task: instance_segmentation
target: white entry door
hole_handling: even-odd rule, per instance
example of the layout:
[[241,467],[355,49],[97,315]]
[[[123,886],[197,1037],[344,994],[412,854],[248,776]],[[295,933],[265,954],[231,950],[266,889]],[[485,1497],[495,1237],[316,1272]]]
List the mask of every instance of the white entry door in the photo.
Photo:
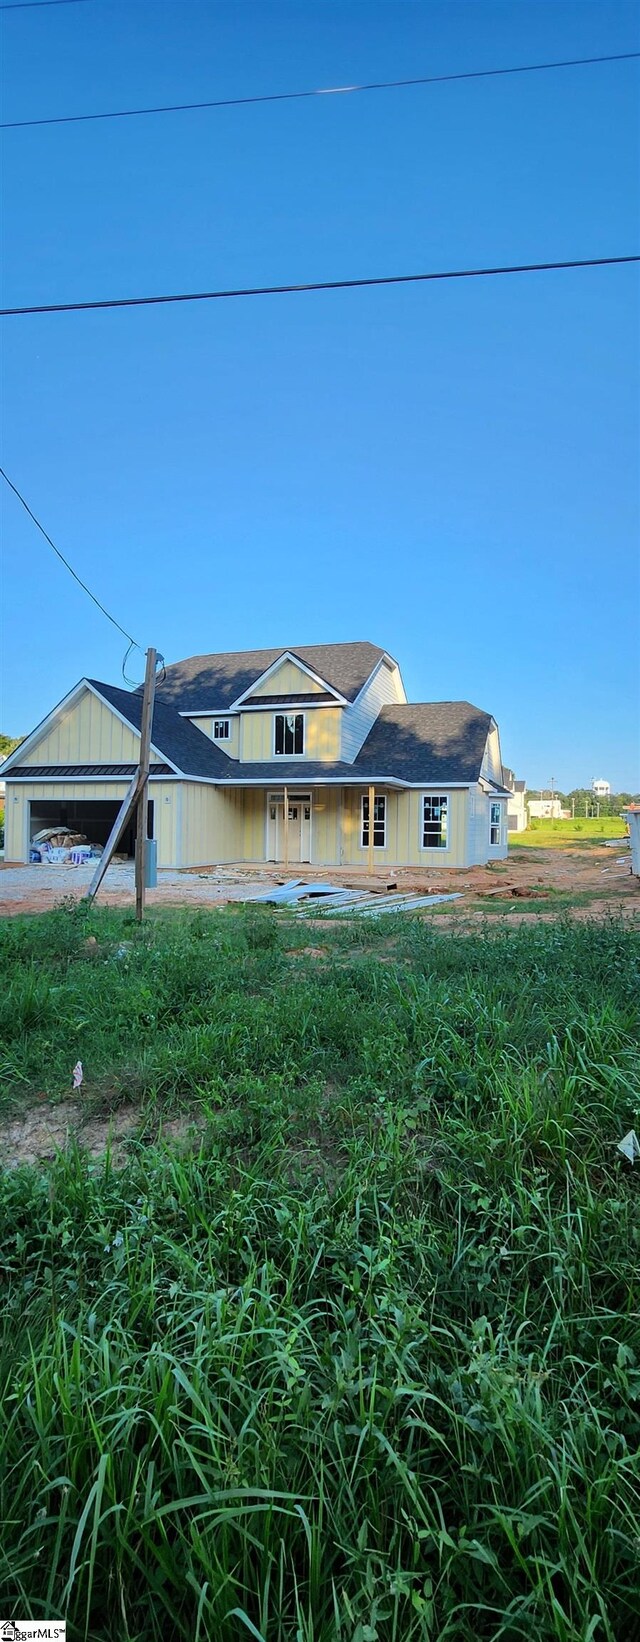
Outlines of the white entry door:
[[[288,794],[288,862],[293,863],[309,863],[311,858],[311,794]],[[283,862],[285,858],[285,834],[284,793],[280,792],[267,794],[267,859],[276,862]]]

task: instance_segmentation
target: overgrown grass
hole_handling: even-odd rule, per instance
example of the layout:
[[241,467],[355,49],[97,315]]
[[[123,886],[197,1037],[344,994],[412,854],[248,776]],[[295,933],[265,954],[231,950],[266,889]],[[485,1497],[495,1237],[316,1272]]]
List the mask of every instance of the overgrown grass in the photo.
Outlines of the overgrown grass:
[[[264,911],[158,917],[140,931],[119,912],[66,910],[1,925],[3,1070],[7,1097],[65,1093],[75,1059],[84,1060],[88,1101],[136,1098],[150,1133],[159,1113],[194,1110],[207,1124],[195,1155],[138,1140],[122,1172],[73,1152],[45,1168],[0,1176],[4,1277],[0,1346],[2,1427],[0,1611],[17,1617],[66,1617],[72,1639],[192,1642],[477,1642],[617,1642],[637,1635],[640,1392],[638,1179],[615,1145],[638,1118],[640,938],[619,923],[539,926],[450,938],[420,920],[345,921],[318,929]],[[316,959],[300,954],[313,938],[328,951]]]

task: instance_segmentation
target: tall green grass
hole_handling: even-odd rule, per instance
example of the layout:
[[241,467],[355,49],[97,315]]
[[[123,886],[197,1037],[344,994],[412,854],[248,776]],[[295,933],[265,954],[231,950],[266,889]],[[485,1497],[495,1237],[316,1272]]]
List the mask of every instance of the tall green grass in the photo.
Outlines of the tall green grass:
[[[639,1117],[640,938],[618,924],[532,927],[453,940],[416,919],[322,926],[323,960],[302,955],[309,927],[263,913],[161,918],[138,931],[119,914],[60,912],[0,926],[4,986],[1,1017],[6,1101],[65,1092],[75,1058],[84,1059],[89,1103],[137,1098],[143,1130],[123,1171],[74,1151],[44,1168],[0,1176],[5,1295],[0,1332],[0,1612],[67,1619],[71,1638],[293,1642],[617,1642],[638,1635],[640,1374],[638,1181],[615,1144]],[[205,1123],[196,1152],[181,1152],[162,1142],[162,1118],[181,1110]]]

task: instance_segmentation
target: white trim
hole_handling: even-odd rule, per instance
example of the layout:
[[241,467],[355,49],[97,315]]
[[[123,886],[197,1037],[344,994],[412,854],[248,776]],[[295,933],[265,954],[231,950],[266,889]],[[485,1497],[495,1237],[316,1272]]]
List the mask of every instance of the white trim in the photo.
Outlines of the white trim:
[[346,703],[347,707],[354,708],[377,675],[382,666],[386,664],[391,672],[397,668],[405,698],[404,703],[397,704],[407,704],[406,692],[399,664],[385,651],[378,661],[354,698]]
[[[49,727],[54,723],[58,716],[80,696],[84,690],[88,691],[103,705],[135,736],[140,737],[140,731],[84,676],[35,728],[3,763],[3,778],[14,765],[20,765],[24,758],[43,738]],[[175,764],[171,758],[151,742],[151,751],[156,754],[160,761],[169,764],[176,775],[184,774]]]
[[[272,858],[268,855],[269,845],[269,827],[270,823],[269,810],[272,804],[278,807],[282,807],[284,812],[284,786],[287,785],[288,804],[295,802],[300,804],[307,800],[310,808],[309,833],[309,863],[300,864],[313,864],[313,793],[310,787],[300,792],[290,788],[285,782],[278,788],[265,790],[265,825],[264,858],[265,863],[270,863]],[[276,817],[276,845],[278,822]],[[280,864],[276,858],[273,864]]]
[[[376,791],[374,795],[374,816],[369,816],[368,824],[369,830],[369,839],[371,835],[371,829],[374,828],[373,849],[385,850],[388,846],[387,833],[387,793]],[[381,798],[384,804],[384,840],[382,844],[375,844],[375,802]],[[360,810],[359,849],[369,851],[369,840],[366,845],[363,843],[364,821],[364,804],[369,802],[369,791],[360,794]]]
[[42,737],[47,728],[55,719],[57,714],[73,701],[87,684],[87,680],[81,679],[72,689],[50,712],[3,762],[2,769],[3,779],[10,768],[15,764],[20,764],[19,754],[23,757]]
[[[239,715],[233,708],[221,709],[199,709],[195,711],[179,709],[174,709],[179,716],[193,722],[195,719],[204,718],[225,718],[238,717]],[[172,705],[168,703],[165,705]]]
[[[272,700],[263,705],[259,702],[242,706],[242,713],[276,711],[281,710],[285,712],[293,710],[298,711],[297,703],[283,703],[279,705],[277,701]],[[307,697],[303,707],[300,703],[300,710],[304,711],[311,710],[315,711],[329,708],[333,711],[341,703],[334,701],[328,702],[319,700],[315,706],[312,698]]]
[[[273,712],[272,757],[275,760],[279,758],[301,760],[307,758],[306,747],[306,711],[289,713],[285,710],[279,711],[272,706],[270,710]],[[303,732],[302,736],[303,744],[302,753],[277,753],[275,749],[276,731],[276,720],[279,716],[284,719],[288,717],[301,717],[303,721]]]
[[[443,855],[451,851],[451,835],[450,831],[451,813],[448,801],[449,793],[440,787],[436,789],[422,790],[422,801],[419,808],[419,846],[422,851],[427,852],[435,851]],[[443,844],[424,844],[424,800],[430,797],[446,800],[446,817],[445,840]]]
[[339,704],[347,705],[347,699],[324,679],[316,673],[291,650],[284,650],[269,667],[252,682],[251,686],[235,699],[233,707],[238,708],[285,662],[290,662],[297,667],[315,682],[331,693]]

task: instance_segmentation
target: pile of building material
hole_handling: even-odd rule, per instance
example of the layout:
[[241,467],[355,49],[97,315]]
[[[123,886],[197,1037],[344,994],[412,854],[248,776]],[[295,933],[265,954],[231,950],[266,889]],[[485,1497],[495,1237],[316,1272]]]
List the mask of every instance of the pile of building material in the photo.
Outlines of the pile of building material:
[[91,842],[85,834],[60,826],[43,828],[32,839],[30,857],[32,863],[44,862],[55,863],[66,862],[75,854],[77,858],[83,857],[87,859],[98,858],[102,853],[102,846]]
[[251,904],[261,903],[268,905],[293,907],[300,912],[337,915],[352,913],[379,916],[384,913],[394,913],[427,908],[433,905],[459,899],[461,893],[414,895],[410,893],[382,893],[364,889],[354,889],[323,883],[304,883],[297,879],[249,898]]

